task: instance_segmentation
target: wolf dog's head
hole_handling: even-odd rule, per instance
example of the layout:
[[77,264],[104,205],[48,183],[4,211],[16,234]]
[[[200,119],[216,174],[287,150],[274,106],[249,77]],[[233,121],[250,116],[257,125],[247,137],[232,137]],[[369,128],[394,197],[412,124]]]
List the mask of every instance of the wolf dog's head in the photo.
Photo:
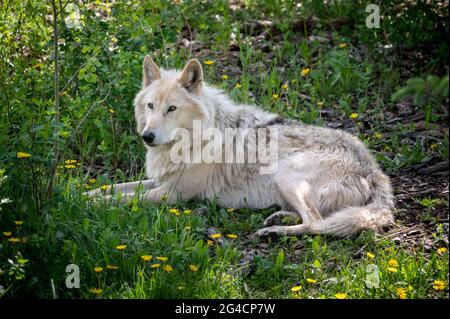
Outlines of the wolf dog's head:
[[196,60],[190,60],[181,72],[169,70],[160,69],[150,57],[146,56],[143,63],[143,86],[141,91],[137,95],[135,99],[135,116],[137,124],[137,132],[143,139],[147,147],[167,144],[172,142],[173,131],[180,128],[185,129],[191,129],[194,120],[204,120],[208,116],[207,111],[201,102],[201,95],[203,83],[203,74],[201,64]]

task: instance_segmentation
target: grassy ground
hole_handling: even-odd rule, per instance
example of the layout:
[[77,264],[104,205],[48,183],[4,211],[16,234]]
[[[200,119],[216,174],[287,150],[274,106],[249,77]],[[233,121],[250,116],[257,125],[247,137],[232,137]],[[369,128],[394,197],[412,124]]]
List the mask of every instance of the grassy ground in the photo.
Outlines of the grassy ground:
[[[206,3],[195,1],[155,2],[69,2],[58,16],[59,107],[55,107],[52,10],[45,1],[10,1],[1,4],[0,47],[1,56],[0,103],[4,115],[0,120],[0,236],[0,297],[129,298],[448,298],[448,47],[445,40],[448,29],[448,9],[439,11],[437,7],[403,6],[384,0],[380,8],[385,13],[379,30],[365,27],[365,1],[323,3],[319,1],[307,1],[300,5],[293,1],[217,1]],[[323,236],[284,237],[276,241],[263,242],[249,237],[277,207],[260,211],[227,209],[216,205],[214,201],[156,205],[135,201],[130,204],[89,202],[81,193],[111,183],[143,179],[144,148],[134,129],[132,99],[141,86],[141,65],[144,55],[152,52],[160,66],[181,68],[189,57],[202,61],[206,81],[226,91],[237,101],[256,104],[263,108],[307,123],[344,129],[357,135],[371,148],[384,169],[392,178],[397,197],[396,226],[380,234],[365,232],[355,238],[344,240]],[[68,289],[65,284],[68,264],[78,265],[80,272],[80,288]],[[52,167],[57,167],[54,181]]]

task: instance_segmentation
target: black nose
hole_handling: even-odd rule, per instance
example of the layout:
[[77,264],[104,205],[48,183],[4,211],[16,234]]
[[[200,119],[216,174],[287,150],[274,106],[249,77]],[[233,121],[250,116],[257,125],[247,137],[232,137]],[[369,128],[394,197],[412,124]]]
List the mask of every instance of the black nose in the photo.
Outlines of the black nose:
[[155,136],[152,132],[146,131],[142,134],[142,136],[143,140],[148,144],[152,143],[154,141],[155,137]]

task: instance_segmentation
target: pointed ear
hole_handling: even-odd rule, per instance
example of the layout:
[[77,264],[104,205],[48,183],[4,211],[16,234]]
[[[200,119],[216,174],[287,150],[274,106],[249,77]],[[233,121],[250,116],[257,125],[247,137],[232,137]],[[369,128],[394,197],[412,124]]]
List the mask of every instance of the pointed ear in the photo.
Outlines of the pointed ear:
[[188,90],[196,94],[199,93],[202,86],[203,78],[203,74],[201,65],[199,61],[195,59],[191,59],[187,64],[182,72],[181,76],[179,80],[180,84]]
[[155,63],[150,56],[146,55],[144,59],[143,66],[143,86],[144,88],[150,85],[153,81],[158,79],[161,77],[159,68],[158,67]]

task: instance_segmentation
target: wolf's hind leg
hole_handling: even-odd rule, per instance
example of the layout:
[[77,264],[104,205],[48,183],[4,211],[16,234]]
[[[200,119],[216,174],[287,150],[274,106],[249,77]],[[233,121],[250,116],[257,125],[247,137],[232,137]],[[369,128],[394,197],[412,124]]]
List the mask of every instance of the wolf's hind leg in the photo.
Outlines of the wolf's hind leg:
[[264,224],[265,226],[269,226],[278,225],[282,223],[282,219],[285,217],[293,217],[291,218],[297,219],[301,217],[301,216],[298,212],[284,211],[279,211],[272,214],[268,217],[265,219]]
[[301,215],[303,224],[307,224],[316,220],[322,220],[322,216],[318,211],[311,199],[310,192],[310,184],[306,181],[301,181],[299,182],[294,180],[291,176],[286,183],[286,181],[282,184],[278,182],[279,189],[282,195],[289,204]]
[[310,224],[313,222],[319,221],[323,219],[311,199],[310,192],[311,186],[306,180],[300,181],[291,175],[292,176],[285,176],[277,182],[281,194],[284,198],[298,213],[301,216],[303,224],[292,226],[277,226],[267,227],[259,230],[254,234],[257,236],[264,237],[274,235],[285,235],[294,236],[310,232]]

